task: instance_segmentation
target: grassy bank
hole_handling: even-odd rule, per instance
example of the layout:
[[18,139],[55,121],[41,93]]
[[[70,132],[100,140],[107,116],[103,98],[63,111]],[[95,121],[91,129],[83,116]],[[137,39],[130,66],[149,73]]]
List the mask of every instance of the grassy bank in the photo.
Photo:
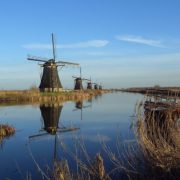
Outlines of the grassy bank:
[[21,90],[17,91],[0,91],[0,104],[17,103],[34,103],[53,102],[62,101],[77,100],[88,99],[94,96],[109,92],[108,90],[93,90],[75,91],[71,91],[53,92],[48,93],[46,92],[42,93],[38,91],[26,90],[19,91]]
[[167,98],[176,97],[180,97],[180,87],[138,87],[136,88],[130,88],[118,90],[119,91],[123,92],[136,93],[144,94],[149,95],[154,95],[160,97],[169,97]]

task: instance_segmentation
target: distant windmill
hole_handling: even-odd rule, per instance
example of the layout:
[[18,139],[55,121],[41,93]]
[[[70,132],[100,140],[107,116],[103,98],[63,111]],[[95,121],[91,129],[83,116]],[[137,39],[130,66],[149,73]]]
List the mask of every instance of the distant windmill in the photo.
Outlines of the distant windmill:
[[102,90],[102,86],[100,82],[100,84],[96,83],[91,83],[94,84],[94,89],[96,90],[100,89],[98,90]]
[[103,88],[101,83],[100,82],[99,89],[100,90],[104,89]]
[[71,77],[73,77],[75,82],[74,89],[75,90],[83,90],[83,86],[82,81],[91,81],[88,79],[82,78],[81,67],[80,68],[80,76],[79,77],[73,76]]
[[41,65],[43,68],[43,72],[40,85],[39,86],[40,91],[43,92],[58,92],[62,90],[62,88],[63,88],[59,78],[58,71],[58,69],[56,69],[60,66],[63,67],[67,65],[71,65],[78,66],[80,65],[77,63],[68,62],[64,61],[56,61],[55,48],[54,40],[54,36],[52,33],[52,43],[53,57],[52,59],[48,59],[31,56],[28,57],[27,60],[42,62],[44,63]]
[[93,86],[94,84],[94,89],[97,90],[99,89],[99,85],[96,83],[92,83]]
[[88,90],[92,89],[92,85],[91,78],[90,76],[90,80],[91,81],[87,82],[87,89],[90,89]]

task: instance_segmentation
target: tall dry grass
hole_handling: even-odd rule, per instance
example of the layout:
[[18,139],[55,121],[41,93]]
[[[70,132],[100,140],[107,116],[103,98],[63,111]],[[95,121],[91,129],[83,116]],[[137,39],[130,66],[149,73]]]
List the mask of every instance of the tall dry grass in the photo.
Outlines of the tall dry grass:
[[0,124],[0,144],[2,144],[4,139],[4,138],[8,138],[13,135],[14,135],[15,131],[16,130],[12,127],[6,124]]
[[164,179],[168,178],[173,179],[177,179],[180,174],[179,172],[180,168],[180,143],[179,139],[180,135],[180,126],[179,122],[180,114],[180,109],[173,103],[168,101],[164,102],[157,100],[153,101],[144,101],[144,103],[140,103],[137,107],[137,120],[135,128],[135,133],[140,150],[147,164],[145,164],[148,168],[147,174],[151,173],[151,177],[156,178]]

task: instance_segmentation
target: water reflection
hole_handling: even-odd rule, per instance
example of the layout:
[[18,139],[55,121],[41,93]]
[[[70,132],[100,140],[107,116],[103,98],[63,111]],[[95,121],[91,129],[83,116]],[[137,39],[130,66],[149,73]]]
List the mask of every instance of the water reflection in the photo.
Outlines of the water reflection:
[[[65,132],[78,130],[80,128],[74,127],[69,127],[59,126],[60,122],[59,124],[61,113],[63,108],[63,104],[55,103],[51,104],[41,104],[39,108],[40,108],[41,114],[41,115],[43,122],[42,121],[43,126],[40,131],[40,133],[35,135],[29,136],[29,138],[34,138],[39,136],[43,136],[48,134],[52,135],[56,135],[58,132],[61,133]],[[44,131],[45,131],[45,133],[41,133]]]
[[48,133],[54,135],[52,134],[56,134],[56,133],[59,128],[59,121],[61,113],[63,106],[62,104],[42,104],[44,105],[40,105],[41,116],[42,116],[44,123],[44,130]]
[[[111,147],[113,151],[116,147],[117,131],[121,130],[122,137],[122,141],[130,139],[134,139],[134,134],[129,131],[129,126],[131,122],[129,116],[133,114],[134,110],[134,105],[141,96],[128,94],[112,94],[105,94],[101,99],[101,96],[97,96],[84,102],[80,101],[76,102],[66,102],[63,107],[63,104],[42,104],[39,106],[33,106],[29,105],[23,106],[10,106],[1,108],[1,120],[5,123],[12,125],[15,129],[20,130],[18,133],[7,141],[0,154],[0,158],[3,163],[0,169],[0,179],[4,179],[8,176],[9,179],[20,179],[14,161],[15,160],[18,164],[24,176],[25,176],[26,172],[31,172],[32,179],[41,179],[37,173],[37,169],[34,164],[27,148],[27,143],[36,161],[42,169],[46,171],[48,165],[51,169],[54,159],[67,159],[70,164],[72,170],[76,171],[75,163],[69,155],[68,153],[63,150],[62,144],[66,146],[71,151],[75,152],[76,148],[74,146],[74,136],[78,137],[78,139],[83,139],[84,144],[90,157],[93,158],[96,153],[102,151],[102,147],[100,141],[106,142],[108,147]],[[108,165],[107,170],[111,170],[111,163],[110,166],[106,157],[103,161]],[[82,112],[84,121],[80,121],[80,113]],[[81,130],[70,125],[76,123],[76,126],[81,128]],[[77,148],[79,157],[83,159],[83,157]],[[75,134],[70,132],[73,130],[77,130]],[[40,117],[42,117],[42,123],[41,125]],[[67,132],[62,134],[60,132]],[[63,122],[64,126],[61,126]]]
[[81,112],[81,121],[83,118],[83,109],[87,108],[92,107],[92,99],[90,99],[88,100],[89,104],[88,105],[84,105],[82,100],[76,101],[75,104],[75,109],[72,111],[80,110]]

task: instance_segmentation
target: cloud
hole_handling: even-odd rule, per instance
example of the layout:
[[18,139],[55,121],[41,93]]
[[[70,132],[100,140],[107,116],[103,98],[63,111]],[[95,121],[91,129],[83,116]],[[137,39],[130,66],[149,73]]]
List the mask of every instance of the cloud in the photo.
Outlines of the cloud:
[[[107,40],[88,40],[90,41],[81,42],[77,43],[69,44],[56,45],[57,50],[58,49],[67,48],[87,48],[92,47],[97,48],[107,46],[105,45],[109,44],[109,41]],[[50,44],[26,44],[22,46],[23,48],[30,49],[51,49],[52,47],[52,45]]]
[[124,41],[132,43],[142,44],[150,46],[159,47],[163,47],[162,43],[160,42],[162,41],[150,39],[147,39],[141,36],[126,35],[122,35],[120,36],[116,36],[116,39],[122,41]]

